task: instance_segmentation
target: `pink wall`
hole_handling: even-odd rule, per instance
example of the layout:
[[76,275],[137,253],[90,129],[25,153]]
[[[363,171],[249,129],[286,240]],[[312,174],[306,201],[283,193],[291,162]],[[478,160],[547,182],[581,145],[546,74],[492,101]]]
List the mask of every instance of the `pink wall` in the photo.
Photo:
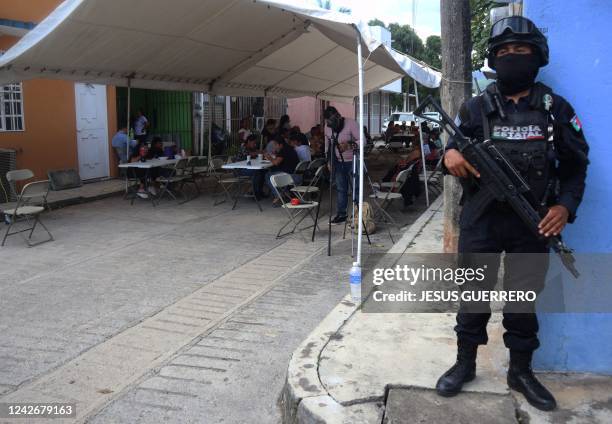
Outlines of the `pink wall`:
[[330,105],[335,107],[339,112],[342,116],[350,118],[355,119],[355,107],[353,103],[350,103],[330,102]]
[[[302,98],[289,99],[287,100],[288,104],[287,112],[291,119],[291,124],[299,126],[302,132],[307,132],[312,127],[319,123],[319,118],[320,102],[313,97],[300,97]],[[355,115],[353,103],[330,102],[330,105],[336,107],[342,116],[353,118]]]
[[298,125],[303,133],[311,130],[309,129],[317,124],[319,103],[315,98],[311,97],[301,97],[303,98],[288,99],[287,113],[290,117],[292,126]]

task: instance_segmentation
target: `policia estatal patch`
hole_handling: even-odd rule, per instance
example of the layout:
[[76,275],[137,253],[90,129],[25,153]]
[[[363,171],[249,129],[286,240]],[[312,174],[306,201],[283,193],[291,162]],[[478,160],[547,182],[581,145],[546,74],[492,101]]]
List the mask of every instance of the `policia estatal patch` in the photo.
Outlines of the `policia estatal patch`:
[[542,140],[546,138],[542,129],[539,125],[511,126],[505,125],[493,125],[492,132],[492,138],[499,140],[515,140],[520,141],[529,140]]

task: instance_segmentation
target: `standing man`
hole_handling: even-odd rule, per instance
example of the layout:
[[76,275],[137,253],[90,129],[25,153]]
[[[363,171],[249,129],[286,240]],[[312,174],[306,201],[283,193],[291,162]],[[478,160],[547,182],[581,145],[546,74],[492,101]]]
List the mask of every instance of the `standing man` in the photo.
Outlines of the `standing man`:
[[[487,278],[476,286],[465,284],[462,290],[492,290],[496,282],[502,252],[506,253],[504,260],[504,290],[532,290],[539,293],[543,288],[548,265],[548,248],[547,237],[560,234],[567,223],[573,222],[585,188],[588,148],[579,120],[570,104],[543,84],[534,82],[540,68],[548,64],[549,50],[546,39],[533,22],[519,15],[500,19],[493,25],[488,43],[488,65],[497,71],[497,81],[488,86],[484,93],[465,102],[460,109],[457,120],[464,134],[480,141],[489,140],[503,152],[521,174],[532,190],[534,207],[544,211],[539,227],[540,237],[534,236],[506,202],[489,198],[485,190],[479,190],[479,173],[460,153],[455,142],[451,139],[444,157],[444,164],[448,173],[461,178],[463,189],[463,207],[460,219],[459,255],[461,267],[472,268],[487,266]],[[524,302],[518,310],[507,303],[504,307],[505,346],[511,351],[506,383],[513,389],[523,394],[530,404],[541,410],[552,410],[557,406],[554,397],[535,377],[531,368],[532,353],[539,347],[537,319],[534,302]],[[437,381],[436,390],[441,396],[455,396],[465,383],[475,378],[477,348],[488,341],[486,326],[491,315],[488,301],[475,305],[462,302],[456,320],[458,347],[457,362]],[[530,255],[511,255],[515,253]]]
[[148,119],[144,115],[142,108],[137,109],[137,115],[134,124],[134,133],[135,137],[139,144],[145,143],[146,139],[147,131],[150,125]]
[[[325,151],[327,155],[332,154],[333,170],[336,184],[337,200],[337,207],[336,216],[331,220],[332,224],[337,224],[344,223],[347,218],[348,192],[349,184],[352,178],[353,160],[353,149],[359,147],[359,128],[358,124],[355,120],[342,117],[335,107],[329,106],[324,110],[324,118],[326,123],[325,130]],[[332,144],[337,145],[333,149],[329,146]],[[355,192],[359,187],[355,187]]]
[[124,122],[119,124],[118,132],[114,135],[112,139],[111,144],[115,151],[120,164],[125,163],[129,161],[130,150],[134,148],[137,144],[134,140],[129,140],[127,132],[127,126]]

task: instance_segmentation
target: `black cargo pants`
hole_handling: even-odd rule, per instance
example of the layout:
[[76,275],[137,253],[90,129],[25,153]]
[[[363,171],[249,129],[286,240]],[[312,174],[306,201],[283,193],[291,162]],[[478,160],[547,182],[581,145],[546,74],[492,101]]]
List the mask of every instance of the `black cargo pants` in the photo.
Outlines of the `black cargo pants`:
[[[459,253],[459,266],[475,268],[486,266],[486,278],[483,282],[463,284],[461,290],[492,290],[497,282],[502,252],[506,253],[504,257],[504,267],[503,290],[530,290],[540,293],[543,288],[549,263],[548,245],[533,235],[516,214],[504,203],[494,203],[473,223],[462,218],[458,249]],[[507,348],[520,351],[533,351],[539,347],[539,341],[537,337],[538,323],[533,302],[524,302],[519,305],[506,303],[503,313],[504,343]],[[456,318],[457,324],[455,328],[458,339],[477,344],[486,344],[488,340],[486,327],[491,315],[489,302],[462,302]]]

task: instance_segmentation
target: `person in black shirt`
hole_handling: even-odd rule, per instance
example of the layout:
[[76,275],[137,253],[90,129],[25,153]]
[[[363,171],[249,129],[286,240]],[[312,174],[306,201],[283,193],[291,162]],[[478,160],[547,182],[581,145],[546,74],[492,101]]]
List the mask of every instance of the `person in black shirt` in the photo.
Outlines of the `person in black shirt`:
[[271,176],[280,173],[285,173],[289,174],[293,177],[295,184],[299,183],[299,176],[294,173],[299,160],[298,156],[294,148],[290,146],[282,136],[278,136],[274,139],[273,143],[275,154],[271,155],[266,153],[265,158],[271,161],[273,165],[270,169],[267,177],[266,182],[272,193],[274,193],[274,189],[271,182]]
[[153,138],[152,142],[151,147],[148,151],[147,155],[147,159],[157,159],[161,157],[165,156],[163,147],[163,143],[161,137],[157,136]]

